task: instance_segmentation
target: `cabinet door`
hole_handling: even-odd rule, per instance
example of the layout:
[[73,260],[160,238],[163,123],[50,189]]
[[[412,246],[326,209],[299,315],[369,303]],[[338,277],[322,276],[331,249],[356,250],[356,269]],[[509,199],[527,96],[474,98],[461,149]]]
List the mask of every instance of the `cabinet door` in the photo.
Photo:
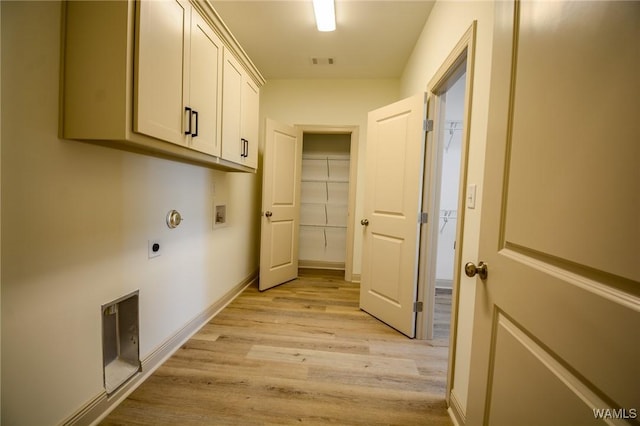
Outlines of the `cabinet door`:
[[251,80],[246,73],[243,73],[243,78],[244,76],[241,109],[241,134],[245,144],[243,161],[247,167],[257,168],[258,163],[257,159],[258,155],[259,119],[259,90],[255,84]]
[[222,142],[222,158],[237,163],[242,163],[244,148],[241,139],[241,107],[243,83],[243,72],[239,63],[229,50],[224,50],[223,86]]
[[191,8],[187,0],[172,0],[168,1],[138,1],[138,31],[137,35],[134,92],[134,131],[176,144],[185,145],[186,139],[184,132],[184,97],[188,92],[188,78],[184,78],[188,62],[183,59],[189,57],[189,32]]
[[191,19],[190,74],[190,88],[188,105],[193,111],[190,147],[199,151],[209,154],[219,156],[220,152],[221,111],[219,99],[221,86],[223,51],[223,44],[211,28],[194,9]]

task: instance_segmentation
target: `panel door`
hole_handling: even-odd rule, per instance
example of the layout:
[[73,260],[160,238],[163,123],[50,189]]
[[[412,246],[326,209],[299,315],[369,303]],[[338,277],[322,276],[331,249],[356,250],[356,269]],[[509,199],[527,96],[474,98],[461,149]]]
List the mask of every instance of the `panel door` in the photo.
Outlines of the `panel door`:
[[636,422],[640,405],[640,345],[637,338],[640,325],[640,274],[637,267],[640,256],[640,142],[640,119],[640,86],[637,74],[640,67],[640,2],[561,2],[529,1],[520,3],[498,2],[496,7],[486,172],[484,181],[479,258],[489,266],[486,280],[477,279],[467,425],[580,425],[602,423]]
[[300,183],[302,156],[302,141],[294,128],[268,119],[266,123],[266,132],[263,167],[262,221],[261,226],[260,274],[259,287],[261,291],[296,278],[298,274],[298,244],[300,201]]
[[138,1],[138,22],[136,44],[136,54],[134,90],[134,131],[176,144],[185,145],[187,141],[184,132],[186,121],[184,111],[185,101],[184,97],[189,93],[188,62],[190,46],[189,42],[191,6],[187,0],[172,0],[168,1]]
[[243,72],[240,65],[231,52],[225,49],[224,56],[223,83],[223,99],[222,152],[222,158],[237,163],[241,163],[243,148],[241,141],[241,107],[243,84]]
[[258,164],[259,109],[259,89],[250,79],[247,74],[243,71],[243,84],[241,106],[242,115],[241,118],[241,130],[243,147],[242,148],[241,160],[244,165],[253,168],[257,168]]
[[188,104],[193,111],[190,147],[196,150],[212,155],[220,156],[221,109],[220,105],[223,56],[223,45],[212,29],[195,9],[192,13],[191,25],[190,66],[190,88]]
[[360,305],[362,309],[410,337],[415,337],[415,318],[414,305],[417,293],[419,218],[421,207],[425,133],[422,128],[425,115],[425,94],[419,94],[369,113],[366,158],[366,181],[364,205],[364,226]]

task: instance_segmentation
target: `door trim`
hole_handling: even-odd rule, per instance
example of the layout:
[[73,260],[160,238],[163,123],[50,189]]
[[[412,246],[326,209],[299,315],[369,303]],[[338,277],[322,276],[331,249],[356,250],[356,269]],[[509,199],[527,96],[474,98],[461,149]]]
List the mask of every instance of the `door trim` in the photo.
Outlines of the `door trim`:
[[[468,166],[468,157],[472,112],[472,101],[475,61],[475,44],[477,21],[473,22],[443,62],[427,85],[427,91],[429,95],[428,117],[434,120],[434,131],[427,133],[427,149],[425,153],[425,170],[430,170],[430,177],[426,172],[423,199],[423,211],[434,212],[438,202],[439,171],[436,138],[443,125],[438,107],[440,97],[460,75],[466,71],[466,83],[464,105],[464,130],[462,135],[461,170],[456,231],[456,247],[455,251],[448,361],[446,400],[451,410],[450,396],[453,384],[456,352],[456,337],[457,333],[459,292],[462,249],[464,241],[465,203],[465,192],[467,184]],[[418,289],[418,300],[422,300],[425,306],[429,306],[428,302],[435,296],[435,258],[437,239],[432,236],[437,233],[438,223],[435,219],[421,229],[421,253]],[[428,309],[417,314],[417,335],[419,339],[432,338],[433,322],[433,309]],[[456,419],[464,425],[464,412],[454,413]],[[430,275],[426,271],[433,271]]]
[[358,166],[358,154],[359,126],[342,126],[320,125],[295,125],[298,135],[304,147],[304,133],[327,134],[350,134],[350,158],[348,202],[346,240],[345,265],[345,272],[344,279],[349,282],[353,282],[353,264],[354,236],[356,199],[356,195]]

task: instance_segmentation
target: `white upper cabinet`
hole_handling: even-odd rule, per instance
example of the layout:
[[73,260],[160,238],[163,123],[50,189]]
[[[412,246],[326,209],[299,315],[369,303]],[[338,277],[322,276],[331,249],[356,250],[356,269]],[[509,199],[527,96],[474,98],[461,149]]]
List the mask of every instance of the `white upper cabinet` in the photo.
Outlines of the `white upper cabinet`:
[[241,132],[244,145],[245,143],[244,156],[244,165],[253,168],[257,168],[258,162],[259,115],[259,89],[245,72],[244,76],[242,92],[241,119]]
[[191,108],[192,120],[190,132],[191,147],[196,150],[216,156],[220,156],[221,104],[221,89],[223,46],[222,42],[215,34],[211,28],[197,12],[193,11],[191,21],[191,48],[189,77],[189,98],[188,107]]
[[222,158],[237,163],[241,163],[243,158],[243,145],[241,139],[241,113],[243,72],[241,66],[230,51],[225,50],[224,55],[223,86],[223,110],[222,133]]
[[252,168],[257,168],[259,113],[259,89],[251,79],[234,56],[229,50],[225,50],[224,57],[223,86],[222,154],[222,158]]
[[65,2],[61,134],[62,138],[92,141],[103,145],[184,160],[223,170],[255,171],[257,164],[257,152],[259,89],[264,80],[232,36],[208,1],[188,0],[131,0],[114,2]]
[[138,36],[136,46],[134,116],[134,131],[169,142],[187,146],[183,122],[186,115],[182,113],[189,100],[189,76],[191,16],[191,6],[187,0],[173,0],[169,1],[144,1],[139,4]]

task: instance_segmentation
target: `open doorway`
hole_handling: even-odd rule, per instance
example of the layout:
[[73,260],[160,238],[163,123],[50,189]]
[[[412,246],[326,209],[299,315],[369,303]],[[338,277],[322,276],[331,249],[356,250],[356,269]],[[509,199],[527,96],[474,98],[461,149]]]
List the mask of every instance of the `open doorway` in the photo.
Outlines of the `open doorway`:
[[[428,120],[432,120],[433,128],[427,135],[426,171],[423,198],[423,211],[429,212],[429,220],[422,230],[420,272],[418,291],[418,300],[424,303],[424,311],[418,314],[418,337],[424,339],[434,339],[441,333],[446,334],[446,339],[439,340],[449,348],[446,399],[453,412],[464,412],[468,382],[469,360],[471,340],[470,331],[473,319],[473,309],[468,309],[469,291],[460,285],[461,277],[464,272],[462,253],[474,248],[465,246],[465,236],[474,231],[473,222],[465,220],[467,210],[476,208],[476,185],[467,183],[468,169],[468,158],[472,121],[472,109],[475,51],[476,22],[474,21],[438,69],[428,84]],[[436,315],[438,296],[450,292],[450,312],[444,316],[449,320],[448,331],[435,328],[438,320],[444,319]],[[446,290],[449,277],[451,277],[451,290]],[[454,386],[458,393],[454,394]]]
[[466,84],[466,71],[455,78],[451,85],[438,97],[444,113],[441,117],[436,138],[439,175],[440,179],[436,183],[437,204],[434,211],[438,213],[437,222],[437,228],[433,234],[435,253],[435,275],[432,279],[435,291],[431,293],[429,304],[434,315],[431,334],[435,338],[448,338],[450,325],[451,299],[453,288],[453,280],[456,267],[455,262],[458,210],[460,194],[460,187],[462,151],[462,140],[464,125],[464,104]]
[[418,336],[427,340],[436,339],[447,342],[456,316],[451,314],[455,300],[464,218],[464,197],[462,189],[466,181],[466,154],[468,141],[467,122],[468,80],[466,51],[463,51],[457,61],[448,65],[447,75],[440,80],[436,86],[430,88],[428,116],[433,122],[433,131],[430,135],[429,144],[425,159],[423,211],[430,212],[427,226],[422,229],[419,292],[424,303],[423,315],[418,318]]
[[301,129],[303,145],[302,151],[299,248],[299,268],[310,269],[344,271],[345,280],[350,281],[352,276],[353,242],[353,219],[356,172],[355,168],[357,147],[355,128],[312,128],[304,125]]
[[423,200],[423,210],[429,213],[427,224],[421,230],[421,251],[418,294],[418,300],[425,304],[417,319],[417,337],[424,339],[439,339],[449,345],[448,395],[456,365],[458,337],[458,304],[461,267],[461,255],[464,243],[465,209],[474,207],[466,199],[471,193],[467,187],[467,156],[470,134],[472,87],[474,65],[475,21],[469,28],[439,68],[427,86],[428,94],[428,120],[432,122],[432,131],[427,134],[427,149],[425,155],[425,168]]
[[[317,171],[305,171],[306,176],[312,185],[312,190],[324,189],[315,198],[305,196],[306,204],[317,204],[303,213],[307,228],[318,228],[322,231],[321,238],[316,232],[315,243],[324,256],[316,260],[315,267],[342,267],[345,281],[352,281],[353,255],[356,172],[358,142],[358,128],[354,126],[291,126],[267,118],[265,129],[265,140],[263,156],[262,220],[260,242],[260,272],[259,289],[263,291],[296,278],[300,267],[299,257],[302,172],[303,139],[306,132],[321,135],[346,135],[349,140],[349,153],[348,166],[336,164],[325,154],[324,159],[311,157],[309,166],[316,167]],[[335,199],[336,191],[347,193],[346,217],[338,218],[339,210],[345,214],[344,201],[329,205],[329,196]],[[329,236],[334,225],[344,230],[344,236]],[[331,251],[337,248],[345,261],[333,261]],[[327,143],[321,141],[312,155],[318,155]],[[333,188],[334,183],[344,184],[344,188]],[[343,239],[344,243],[341,248],[336,247]],[[337,177],[336,182],[331,181],[330,176]],[[324,180],[323,189],[320,174]],[[330,212],[332,220],[328,221]]]

